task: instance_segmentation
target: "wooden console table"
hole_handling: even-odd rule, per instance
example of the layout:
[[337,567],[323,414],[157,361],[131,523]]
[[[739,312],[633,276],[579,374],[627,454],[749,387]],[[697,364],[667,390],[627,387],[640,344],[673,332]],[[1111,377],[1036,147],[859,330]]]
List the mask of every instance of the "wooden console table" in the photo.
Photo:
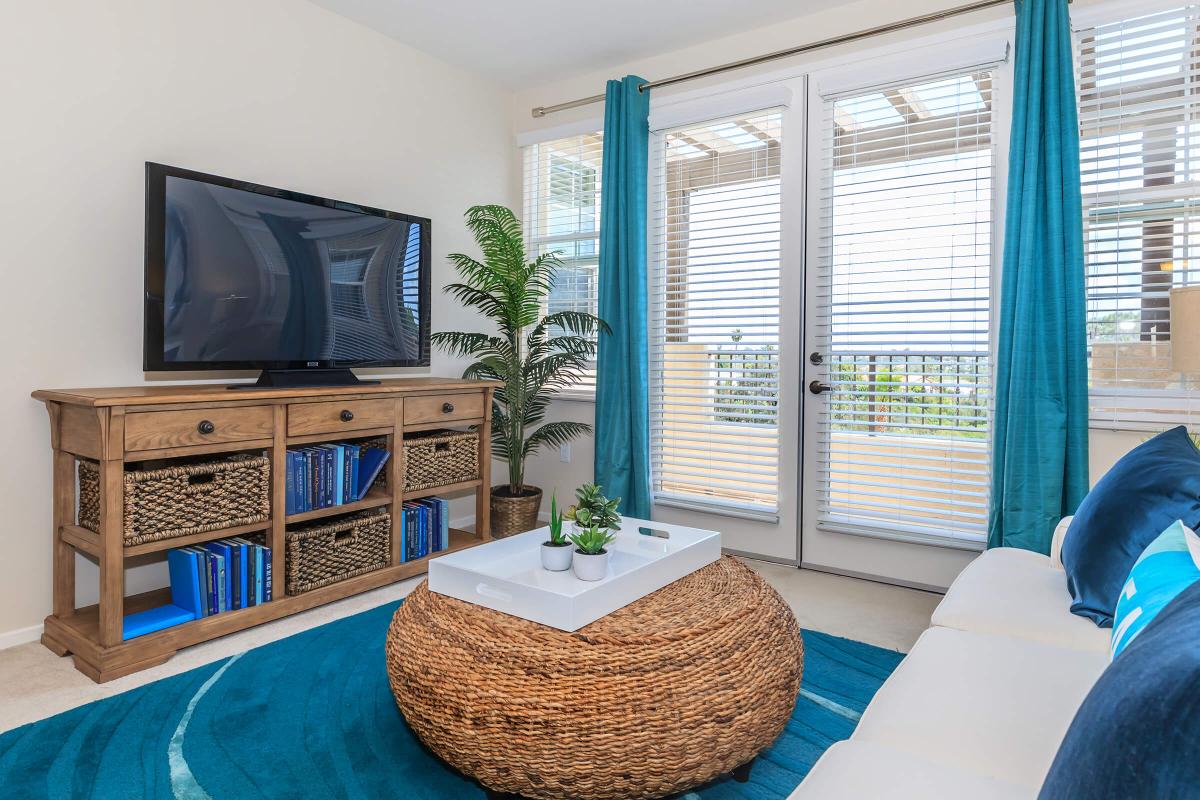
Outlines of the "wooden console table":
[[[46,618],[42,642],[59,656],[73,654],[75,666],[95,681],[106,681],[167,661],[178,649],[426,572],[428,559],[402,562],[399,533],[401,514],[392,512],[392,556],[390,566],[292,597],[284,591],[285,532],[288,524],[375,507],[398,509],[403,501],[472,489],[476,497],[476,532],[451,529],[449,552],[490,540],[489,510],[491,401],[495,383],[424,377],[386,380],[376,385],[231,391],[220,385],[183,385],[35,391],[32,397],[45,402],[50,415],[53,458],[53,613]],[[123,477],[126,463],[255,450],[268,454],[271,464],[271,514],[266,522],[130,546],[123,539]],[[244,609],[228,611],[123,641],[123,616],[170,602],[168,588],[125,597],[124,564],[130,558],[225,537],[262,533],[272,553],[272,601]],[[348,438],[385,437],[390,451],[387,489],[358,502],[286,517],[286,448]],[[478,478],[470,481],[416,492],[404,492],[403,435],[443,427],[481,426]],[[98,533],[76,524],[78,458],[99,462],[100,522]],[[84,552],[99,562],[99,605],[75,608],[75,551]]]

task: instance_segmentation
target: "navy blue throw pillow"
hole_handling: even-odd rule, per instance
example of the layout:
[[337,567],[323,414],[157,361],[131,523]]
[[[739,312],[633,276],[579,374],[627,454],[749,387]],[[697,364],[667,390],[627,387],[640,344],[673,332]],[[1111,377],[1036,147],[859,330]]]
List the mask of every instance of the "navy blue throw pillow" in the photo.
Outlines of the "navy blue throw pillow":
[[1111,468],[1084,499],[1075,514],[1061,552],[1069,590],[1073,598],[1072,613],[1090,618],[1103,628],[1111,626],[1119,594],[1135,562],[1147,546],[1177,519],[1195,531],[1200,525],[1200,452],[1192,442],[1185,427],[1180,426],[1160,434],[1129,452]]
[[1040,800],[1190,800],[1200,797],[1200,690],[1200,582],[1194,583],[1176,598],[1107,667],[1078,710],[1055,757],[1039,795]]

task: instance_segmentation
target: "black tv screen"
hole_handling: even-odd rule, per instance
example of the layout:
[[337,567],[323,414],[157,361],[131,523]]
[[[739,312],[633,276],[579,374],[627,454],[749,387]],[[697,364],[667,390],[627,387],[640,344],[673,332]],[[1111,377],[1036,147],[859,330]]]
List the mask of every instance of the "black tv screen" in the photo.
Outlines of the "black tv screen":
[[144,366],[146,370],[343,368],[357,366],[426,366],[429,362],[429,220],[161,165],[147,163],[146,273]]

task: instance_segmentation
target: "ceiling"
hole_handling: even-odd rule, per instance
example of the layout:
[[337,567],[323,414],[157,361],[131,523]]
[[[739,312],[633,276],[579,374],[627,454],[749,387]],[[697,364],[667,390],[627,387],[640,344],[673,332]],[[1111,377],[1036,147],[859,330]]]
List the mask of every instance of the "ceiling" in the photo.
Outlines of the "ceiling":
[[492,78],[513,89],[526,88],[622,64],[796,17],[836,4],[826,0],[593,0],[584,3],[577,0],[312,0],[319,5],[441,59]]

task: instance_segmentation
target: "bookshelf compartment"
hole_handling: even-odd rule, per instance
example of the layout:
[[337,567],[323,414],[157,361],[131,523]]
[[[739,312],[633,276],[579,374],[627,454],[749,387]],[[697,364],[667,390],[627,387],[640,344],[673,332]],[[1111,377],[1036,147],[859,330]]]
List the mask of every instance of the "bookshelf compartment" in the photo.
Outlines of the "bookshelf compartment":
[[[238,454],[222,458],[182,459],[165,466],[127,464],[123,474],[123,540],[126,547],[142,545],[230,528],[265,523],[270,517],[271,475],[269,458],[264,455]],[[94,531],[100,531],[100,466],[89,460],[78,460],[79,499],[78,526]]]
[[392,518],[387,510],[371,510],[352,514],[323,523],[312,523],[287,530],[285,534],[285,586],[288,596],[298,595],[387,567],[390,563]]
[[403,443],[405,466],[405,491],[414,492],[471,481],[479,477],[479,433],[475,431],[461,431],[440,429],[407,436]]

